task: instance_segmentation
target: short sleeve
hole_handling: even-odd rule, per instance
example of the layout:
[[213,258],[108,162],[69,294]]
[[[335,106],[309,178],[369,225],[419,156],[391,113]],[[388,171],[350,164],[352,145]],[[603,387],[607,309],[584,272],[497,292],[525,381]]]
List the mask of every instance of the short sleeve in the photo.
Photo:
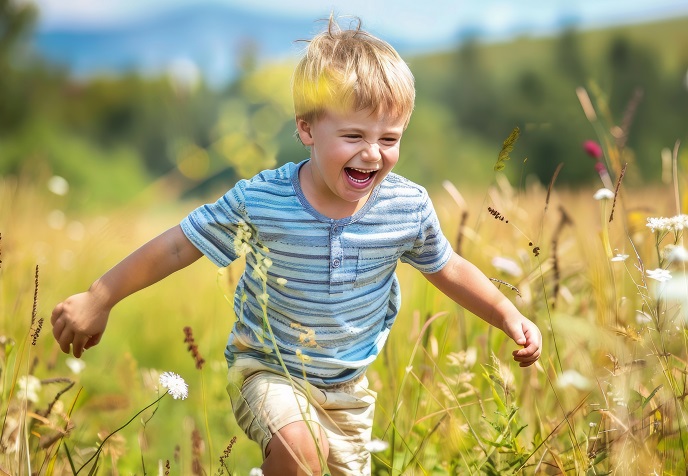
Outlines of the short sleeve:
[[423,273],[433,273],[442,269],[448,262],[453,252],[450,244],[442,232],[439,221],[432,203],[426,191],[424,194],[424,199],[418,211],[419,219],[419,231],[412,248],[408,251],[404,252],[400,258],[402,262],[410,264]]
[[232,189],[214,203],[203,205],[192,211],[180,224],[182,230],[189,240],[206,256],[219,267],[226,267],[239,257],[235,245],[238,231],[241,224],[248,224],[248,218],[245,207],[245,196],[246,180],[241,180]]

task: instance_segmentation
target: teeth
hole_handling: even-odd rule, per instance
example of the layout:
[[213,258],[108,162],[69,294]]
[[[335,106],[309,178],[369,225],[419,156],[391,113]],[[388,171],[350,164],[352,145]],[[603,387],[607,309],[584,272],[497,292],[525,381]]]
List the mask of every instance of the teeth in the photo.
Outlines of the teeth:
[[[349,174],[347,173],[349,179],[357,183],[364,183],[368,182],[371,178],[371,176],[369,175],[367,178],[363,179],[358,179],[353,177]],[[372,174],[378,171],[376,170],[367,170],[350,167],[349,168],[349,169],[354,170],[361,173],[367,174]]]

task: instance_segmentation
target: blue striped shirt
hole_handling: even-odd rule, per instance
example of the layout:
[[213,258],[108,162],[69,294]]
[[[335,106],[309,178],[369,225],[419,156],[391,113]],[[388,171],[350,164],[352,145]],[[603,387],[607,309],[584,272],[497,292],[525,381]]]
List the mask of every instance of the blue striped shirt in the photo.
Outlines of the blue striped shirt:
[[443,234],[431,201],[425,189],[392,172],[373,191],[365,205],[352,216],[337,220],[322,215],[308,203],[299,184],[298,171],[301,164],[289,163],[275,170],[264,171],[249,180],[241,180],[214,204],[203,205],[190,213],[181,223],[181,228],[193,244],[219,267],[225,267],[245,253],[246,267],[236,287],[234,306],[237,319],[229,338],[225,354],[230,367],[239,353],[250,356],[277,370],[281,368],[274,345],[291,375],[306,376],[315,385],[326,386],[351,380],[363,373],[381,351],[400,308],[401,296],[395,269],[400,259],[425,273],[438,272],[449,260],[453,250]]

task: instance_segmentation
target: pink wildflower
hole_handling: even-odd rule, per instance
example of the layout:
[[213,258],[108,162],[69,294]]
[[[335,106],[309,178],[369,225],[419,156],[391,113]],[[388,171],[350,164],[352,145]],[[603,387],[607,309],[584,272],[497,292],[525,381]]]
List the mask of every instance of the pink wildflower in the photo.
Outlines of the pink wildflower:
[[603,154],[601,146],[597,142],[590,140],[588,140],[583,143],[583,148],[586,153],[591,157],[595,159],[600,159]]

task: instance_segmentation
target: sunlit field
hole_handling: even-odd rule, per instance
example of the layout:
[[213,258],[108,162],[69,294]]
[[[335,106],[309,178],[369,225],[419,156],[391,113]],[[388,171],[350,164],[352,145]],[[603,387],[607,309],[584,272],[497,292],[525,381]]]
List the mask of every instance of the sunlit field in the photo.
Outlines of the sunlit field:
[[[680,216],[681,171],[668,184],[649,187],[624,179],[602,198],[595,188],[571,191],[528,182],[517,188],[499,174],[484,193],[461,194],[450,184],[431,193],[445,231],[457,251],[477,264],[543,331],[545,346],[539,365],[523,370],[509,359],[513,348],[504,335],[450,302],[407,265],[398,268],[405,301],[384,354],[367,373],[372,387],[379,394],[373,438],[382,442],[373,459],[373,474],[685,474],[687,466],[687,290],[682,230],[685,217],[657,222],[653,232],[646,218]],[[4,474],[247,474],[261,463],[259,450],[235,425],[227,395],[223,347],[234,318],[229,300],[243,263],[219,271],[206,259],[123,301],[113,312],[103,341],[78,361],[62,354],[51,334],[50,311],[60,299],[87,288],[94,279],[137,246],[176,223],[198,203],[146,202],[100,216],[72,214],[56,182],[27,183],[20,177],[0,181],[1,267],[0,271],[2,431],[0,469]],[[163,371],[177,372],[189,386],[187,400],[173,399],[158,382]]]

